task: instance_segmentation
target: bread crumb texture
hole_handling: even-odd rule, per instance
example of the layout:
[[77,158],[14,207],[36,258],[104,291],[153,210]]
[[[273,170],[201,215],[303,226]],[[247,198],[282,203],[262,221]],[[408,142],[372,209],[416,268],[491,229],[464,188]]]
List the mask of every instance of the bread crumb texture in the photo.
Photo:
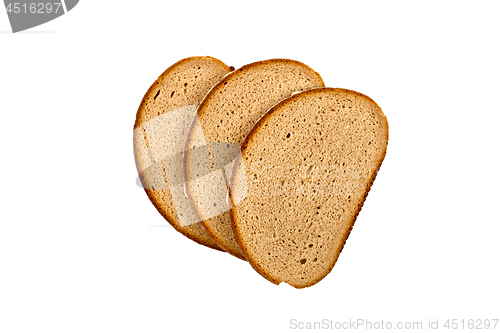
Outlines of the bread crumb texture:
[[[238,172],[245,172],[248,190],[247,197],[233,208],[231,214],[234,230],[240,247],[246,258],[259,273],[274,283],[285,282],[297,288],[308,287],[318,282],[331,271],[342,249],[385,155],[388,141],[388,126],[386,118],[375,102],[361,94],[343,89],[324,88],[312,90],[294,95],[271,109],[258,123],[243,143],[241,159],[235,165],[232,177],[238,178]],[[244,171],[238,165],[244,165]]]
[[[285,59],[271,59],[250,64],[234,71],[221,80],[207,95],[198,109],[198,119],[206,139],[209,145],[212,163],[215,157],[213,146],[217,143],[226,143],[239,147],[258,120],[266,111],[280,101],[290,96],[295,92],[325,86],[320,75],[304,64],[297,61]],[[229,212],[227,211],[219,215],[202,221],[203,226],[220,247],[239,258],[244,258],[233,233]],[[187,191],[195,210],[199,212],[203,210],[201,201],[193,196],[196,190],[194,182],[187,185]],[[189,178],[194,178],[188,174],[197,167],[192,164],[199,163],[195,157],[186,155],[186,167]],[[229,180],[230,170],[225,177]],[[212,197],[218,197],[215,192]],[[193,151],[188,151],[188,155]]]
[[[181,140],[177,137],[167,137],[164,132],[164,125],[161,121],[168,119],[169,113],[181,110],[195,110],[209,90],[227,74],[232,70],[218,59],[207,57],[192,57],[181,60],[170,67],[154,82],[146,93],[138,109],[134,126],[134,152],[137,170],[147,195],[160,214],[178,231],[187,237],[203,245],[220,250],[216,243],[209,236],[200,224],[195,224],[184,226],[180,224],[175,207],[176,203],[170,189],[175,185],[178,193],[180,187],[178,177],[183,175],[181,151],[184,147],[185,140]],[[161,156],[164,151],[173,151],[173,156]],[[168,178],[176,180],[176,184],[169,184]],[[184,122],[179,122],[179,126],[184,126]],[[180,128],[175,131],[183,132]],[[177,198],[182,196],[175,194]]]

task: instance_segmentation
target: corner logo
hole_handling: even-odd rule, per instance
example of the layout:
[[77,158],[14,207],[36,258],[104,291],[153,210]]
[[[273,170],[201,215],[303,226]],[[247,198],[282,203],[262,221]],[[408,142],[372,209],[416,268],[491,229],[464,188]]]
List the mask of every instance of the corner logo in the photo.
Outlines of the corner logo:
[[57,18],[63,15],[75,7],[79,0],[54,0],[50,1],[46,0],[33,0],[29,1],[9,0],[4,0],[4,2],[10,23],[13,33],[29,29],[36,26],[40,25]]

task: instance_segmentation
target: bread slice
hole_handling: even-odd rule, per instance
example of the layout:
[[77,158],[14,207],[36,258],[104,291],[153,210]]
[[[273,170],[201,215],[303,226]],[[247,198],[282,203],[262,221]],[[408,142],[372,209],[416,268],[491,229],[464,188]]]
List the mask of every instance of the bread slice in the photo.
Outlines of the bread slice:
[[[216,170],[217,159],[227,162],[231,159],[235,147],[239,148],[244,139],[261,116],[272,106],[296,92],[319,87],[325,87],[320,75],[304,64],[297,61],[285,59],[272,59],[249,64],[231,73],[214,86],[201,103],[197,111],[198,121],[203,131],[208,147],[213,170]],[[191,131],[188,141],[185,157],[186,176],[188,180],[186,191],[194,209],[204,228],[220,247],[229,253],[243,260],[244,256],[239,248],[232,229],[228,211],[229,207],[220,207],[224,204],[226,192],[221,186],[221,179],[211,179],[211,185],[204,184],[206,191],[196,192],[199,185],[194,180],[199,174],[200,167],[207,163],[208,158],[202,156],[193,149],[193,137]],[[205,199],[214,199],[214,207],[221,208],[219,215],[204,213],[213,207],[201,201]],[[232,167],[231,163],[229,168],[226,167],[228,180]],[[231,151],[225,151],[215,147],[226,147]],[[215,156],[215,149],[218,154],[227,156]]]
[[232,223],[238,243],[244,255],[254,269],[271,282],[278,284],[283,281],[297,288],[309,287],[320,281],[331,271],[347,239],[385,155],[388,141],[388,123],[381,109],[369,97],[353,91],[342,89],[325,88],[311,90],[297,94],[279,103],[263,116],[249,134],[242,146],[242,155],[236,160],[231,181],[246,184],[246,197],[231,209]]
[[181,60],[170,67],[154,82],[146,93],[138,109],[134,126],[134,153],[138,172],[142,183],[149,198],[158,211],[176,230],[198,243],[214,249],[221,250],[206,232],[200,224],[192,224],[184,226],[180,223],[176,201],[181,197],[172,190],[179,188],[179,184],[171,184],[168,175],[176,176],[183,175],[182,160],[182,151],[185,146],[185,138],[196,109],[208,91],[227,74],[234,69],[227,66],[219,60],[211,57],[192,57]]

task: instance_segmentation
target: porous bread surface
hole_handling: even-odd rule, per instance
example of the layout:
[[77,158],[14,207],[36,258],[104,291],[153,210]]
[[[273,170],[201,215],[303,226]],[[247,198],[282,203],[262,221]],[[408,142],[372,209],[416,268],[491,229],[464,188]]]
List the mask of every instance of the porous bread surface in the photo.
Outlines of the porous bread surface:
[[[210,89],[227,74],[232,70],[219,60],[211,57],[190,57],[182,60],[169,67],[151,86],[145,95],[138,109],[134,126],[134,152],[137,169],[146,192],[149,198],[158,211],[176,230],[200,244],[216,249],[221,250],[199,223],[186,226],[181,226],[179,222],[165,172],[165,162],[151,164],[146,153],[150,146],[146,129],[145,124],[166,113],[190,106],[197,107]],[[154,131],[161,131],[161,128],[153,128]],[[161,136],[161,133],[152,133],[156,135]],[[164,186],[153,186],[160,183]],[[183,173],[182,169],[178,172]]]
[[278,284],[283,281],[297,288],[308,287],[318,282],[331,271],[342,249],[385,155],[388,141],[388,126],[386,118],[375,102],[360,93],[343,89],[324,88],[312,90],[295,95],[274,107],[261,119],[248,136],[242,147],[242,155],[236,160],[231,179],[246,176],[248,191],[246,198],[231,210],[233,228],[240,247],[245,256],[255,270],[272,282]]
[[[198,108],[198,119],[212,154],[212,148],[214,142],[223,142],[231,144],[240,145],[260,117],[272,106],[296,92],[319,87],[324,87],[324,83],[320,75],[304,64],[297,61],[285,59],[271,59],[250,64],[234,71],[219,82],[207,95]],[[245,259],[234,236],[228,211],[219,215],[202,221],[203,226],[218,245],[229,253],[239,258]],[[189,165],[196,163],[196,156],[190,156],[193,150],[188,150],[185,158],[187,177],[192,178],[189,171],[195,168]],[[200,211],[199,203],[190,195],[194,190],[189,182],[186,190],[195,211]],[[214,198],[221,193],[213,193]],[[226,178],[230,177],[230,169]]]
[[181,60],[174,64],[164,71],[152,85],[146,93],[139,107],[134,125],[134,129],[140,125],[160,115],[176,109],[190,105],[194,105],[198,106],[209,90],[227,74],[232,70],[219,60],[211,57],[206,56],[204,57],[192,57]]

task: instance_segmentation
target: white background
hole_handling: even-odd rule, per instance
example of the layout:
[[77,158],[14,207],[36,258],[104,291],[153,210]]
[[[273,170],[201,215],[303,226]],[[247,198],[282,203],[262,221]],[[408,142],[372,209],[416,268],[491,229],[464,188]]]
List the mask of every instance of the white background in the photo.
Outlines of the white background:
[[[499,186],[500,66],[498,2],[353,2],[345,3],[309,1],[293,2],[252,1],[247,3],[206,1],[82,1],[63,17],[20,34],[11,34],[6,12],[0,8],[1,211],[0,216],[0,332],[284,332],[292,330],[289,321],[354,320],[359,318],[374,321],[423,321],[425,328],[429,319],[483,319],[500,317],[500,249]],[[256,273],[248,264],[229,255],[196,244],[169,227],[137,185],[132,145],[132,133],[136,110],[147,88],[166,68],[183,57],[208,54],[236,67],[264,59],[282,57],[303,61],[321,74],[327,86],[353,89],[372,97],[382,108],[389,121],[390,136],[387,156],[344,250],[331,274],[312,288],[297,290],[285,284],[275,286]]]

